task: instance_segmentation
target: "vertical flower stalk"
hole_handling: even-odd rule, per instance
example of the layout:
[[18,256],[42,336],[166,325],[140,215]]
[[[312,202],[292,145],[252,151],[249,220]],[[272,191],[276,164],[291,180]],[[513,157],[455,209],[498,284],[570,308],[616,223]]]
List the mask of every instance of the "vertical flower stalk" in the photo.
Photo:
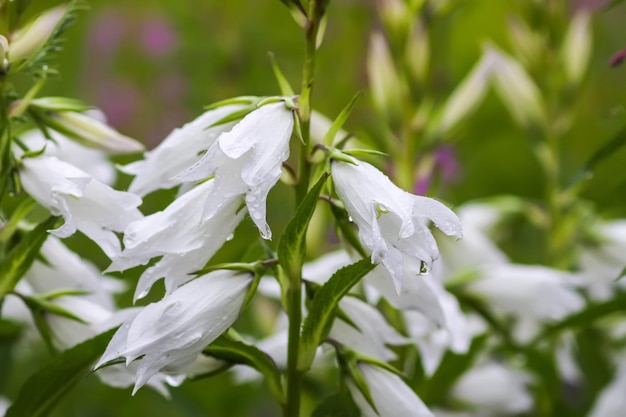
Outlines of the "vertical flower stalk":
[[[298,181],[296,189],[296,206],[304,199],[308,191],[311,169],[308,159],[311,151],[310,135],[311,113],[311,105],[316,57],[315,56],[318,45],[318,37],[327,2],[323,0],[310,0],[308,7],[305,28],[305,55],[302,74],[302,90],[298,104],[298,115],[301,125],[303,143],[300,149]],[[287,312],[289,316],[288,337],[287,379],[287,400],[284,409],[284,416],[295,417],[300,416],[300,399],[301,373],[297,368],[301,326],[302,320],[302,295],[301,291],[302,277],[301,270],[298,274],[288,277],[289,283],[287,294]]]

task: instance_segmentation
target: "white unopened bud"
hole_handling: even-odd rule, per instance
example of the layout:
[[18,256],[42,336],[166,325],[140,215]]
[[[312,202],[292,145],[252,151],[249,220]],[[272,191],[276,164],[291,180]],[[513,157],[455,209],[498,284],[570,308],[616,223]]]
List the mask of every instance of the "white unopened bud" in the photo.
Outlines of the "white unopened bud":
[[59,132],[67,135],[78,142],[86,146],[99,149],[110,154],[119,154],[139,152],[144,150],[144,146],[139,142],[118,132],[100,120],[87,114],[68,111],[62,112],[49,112],[46,120],[51,127]]
[[369,52],[367,62],[367,69],[371,88],[372,98],[377,109],[390,120],[396,120],[400,118],[401,109],[402,87],[399,80],[399,75],[395,67],[391,53],[384,37],[380,32],[375,32],[370,39]]
[[526,128],[543,125],[545,122],[545,115],[543,101],[540,91],[537,86],[524,69],[517,61],[508,55],[494,47],[488,46],[485,53],[488,59],[492,61],[493,69],[494,86],[496,91],[516,122]]
[[590,29],[590,18],[589,14],[583,11],[575,15],[572,20],[565,36],[561,51],[561,57],[567,81],[572,84],[577,84],[582,80],[588,65],[591,53],[592,45],[592,37]]
[[34,19],[12,35],[11,39],[9,59],[12,64],[29,58],[38,51],[46,42],[65,13],[67,8],[65,4],[47,11]]

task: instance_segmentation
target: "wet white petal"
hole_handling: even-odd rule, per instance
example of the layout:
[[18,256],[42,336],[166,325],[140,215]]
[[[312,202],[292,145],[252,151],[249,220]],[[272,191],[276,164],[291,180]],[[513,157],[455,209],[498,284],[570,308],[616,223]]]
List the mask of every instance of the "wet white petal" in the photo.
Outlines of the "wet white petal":
[[[431,221],[443,232],[458,238],[462,237],[461,225],[455,214],[443,204],[431,199],[412,195],[395,186],[388,177],[371,165],[362,161],[355,165],[344,162],[334,161],[332,165],[332,173],[336,191],[344,204],[348,213],[359,228],[359,237],[364,246],[371,251],[372,262],[382,263],[392,277],[397,293],[401,291],[405,276],[420,274],[422,261],[429,270],[431,263],[438,257],[438,249],[427,223]],[[420,267],[415,271],[405,271],[405,256],[414,259]]]
[[123,324],[114,336],[96,367],[119,357],[124,357],[128,364],[139,358],[134,393],[159,371],[177,372],[192,364],[199,353],[210,343],[233,324],[238,315],[252,278],[249,274],[237,274],[231,271],[219,270],[200,277],[182,286],[158,302],[146,306],[134,319]]
[[282,163],[289,157],[289,142],[294,125],[293,112],[287,108],[283,102],[279,102],[265,105],[247,115],[230,131],[222,134],[203,156],[200,160],[182,173],[177,178],[186,181],[196,181],[215,175],[216,187],[207,200],[205,215],[210,216],[220,210],[226,201],[238,194],[245,194],[245,201],[251,217],[263,238],[271,239],[271,231],[266,221],[266,201],[269,191],[279,179],[282,171]]
[[120,243],[114,232],[122,232],[133,221],[142,217],[137,208],[141,203],[141,199],[134,194],[118,191],[94,179],[87,173],[55,157],[42,156],[35,158],[25,158],[20,169],[20,178],[23,186],[27,193],[43,206],[49,209],[53,215],[64,216],[65,224],[51,233],[61,238],[67,237],[79,230],[99,245],[109,257],[119,255]]
[[400,377],[382,368],[364,363],[361,363],[359,368],[369,388],[374,403],[378,412],[373,409],[353,383],[348,380],[348,386],[355,402],[361,411],[363,417],[434,417],[430,411],[417,395],[404,383]]

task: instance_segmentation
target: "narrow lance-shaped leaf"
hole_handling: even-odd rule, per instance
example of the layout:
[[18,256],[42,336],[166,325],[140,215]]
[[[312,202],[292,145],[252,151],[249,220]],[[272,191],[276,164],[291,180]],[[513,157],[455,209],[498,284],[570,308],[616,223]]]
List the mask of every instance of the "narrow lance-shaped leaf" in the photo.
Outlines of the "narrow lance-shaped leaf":
[[338,303],[349,291],[358,282],[376,266],[366,258],[338,270],[322,287],[315,295],[311,303],[309,313],[304,321],[300,348],[298,369],[302,371],[307,370],[310,366],[314,358],[317,347],[325,339],[329,332],[336,314]]
[[269,55],[271,62],[274,74],[277,81],[280,89],[283,96],[294,96],[295,94],[293,89],[284,75],[280,69],[276,61],[274,54],[270,52]]
[[91,367],[104,350],[116,329],[112,329],[80,344],[64,352],[43,368],[38,371],[27,380],[20,391],[16,400],[8,410],[5,417],[43,417],[49,414],[64,395],[91,371]]
[[297,208],[294,216],[287,225],[280,239],[278,246],[278,256],[280,264],[290,278],[300,273],[303,264],[306,251],[306,232],[309,224],[312,217],[321,191],[329,174],[325,172],[315,185],[311,189]]
[[361,95],[361,92],[357,92],[352,98],[348,104],[342,110],[336,119],[334,120],[325,136],[323,141],[324,145],[331,146],[334,138],[342,127],[349,116],[352,110],[358,99]]
[[50,217],[24,236],[20,242],[13,248],[6,258],[0,262],[0,299],[4,297],[8,292],[12,291],[21,278],[31,266],[39,252],[48,235],[48,230],[53,229],[60,217]]
[[264,352],[254,346],[222,336],[216,340],[204,349],[203,353],[225,361],[237,364],[244,364],[250,366],[260,372],[265,378],[274,396],[279,403],[285,404],[284,392],[281,381],[281,376],[273,360]]

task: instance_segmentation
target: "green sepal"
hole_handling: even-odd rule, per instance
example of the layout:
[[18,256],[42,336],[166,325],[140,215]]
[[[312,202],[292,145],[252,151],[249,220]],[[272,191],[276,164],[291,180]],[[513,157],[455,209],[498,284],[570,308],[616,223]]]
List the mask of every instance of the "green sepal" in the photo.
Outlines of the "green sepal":
[[329,147],[333,145],[333,140],[338,132],[342,127],[349,116],[354,106],[361,95],[360,91],[354,95],[350,101],[341,111],[337,117],[333,122],[330,127],[323,140],[323,144]]
[[66,393],[90,373],[92,364],[101,356],[114,333],[117,329],[112,329],[65,351],[55,358],[51,362],[31,376],[22,387],[16,400],[8,410],[5,417],[43,417],[48,415]]
[[311,86],[309,85],[302,91],[298,99],[298,103],[299,109],[298,113],[301,122],[305,123],[310,121],[310,117],[311,111],[310,106],[310,102]]
[[299,276],[304,260],[306,252],[306,234],[310,221],[312,217],[321,191],[329,175],[328,173],[324,173],[314,186],[310,190],[297,208],[294,216],[289,222],[280,238],[277,251],[279,262],[289,278]]
[[223,117],[206,128],[212,128],[224,124],[240,120],[256,109],[256,105],[249,105],[239,110],[237,110]]
[[250,366],[260,372],[265,378],[273,395],[280,404],[284,404],[286,400],[280,373],[275,363],[271,357],[256,347],[234,339],[226,335],[222,335],[204,349],[203,354],[207,355],[236,364],[242,364]]
[[44,98],[31,99],[30,105],[49,111],[66,112],[64,111],[79,112],[84,112],[93,108],[91,106],[87,105],[79,100],[65,97],[42,97]]
[[358,164],[357,160],[353,157],[347,154],[346,152],[338,150],[339,149],[329,147],[328,149],[327,147],[327,153],[329,154],[329,158],[334,161],[338,161],[352,164],[353,165],[358,165]]
[[295,94],[293,89],[288,81],[280,69],[276,61],[274,54],[271,52],[268,53],[271,63],[272,67],[275,77],[277,81],[282,95],[285,96],[294,96]]
[[308,22],[308,15],[305,8],[299,0],[280,0],[289,10],[292,16],[295,21],[300,27],[305,28]]
[[347,374],[368,403],[378,415],[378,411],[376,407],[368,385],[359,368],[360,355],[356,352],[344,345],[336,346],[337,357],[339,365],[342,371]]
[[0,263],[0,300],[9,292],[13,290],[21,278],[32,265],[48,235],[48,230],[54,229],[60,218],[52,216],[40,224],[31,231],[24,235],[22,239],[9,253]]
[[308,370],[314,358],[317,347],[322,343],[329,333],[336,315],[338,303],[349,291],[359,281],[376,266],[366,258],[340,269],[339,268],[314,296],[307,316],[304,321],[300,347],[298,367],[300,371]]
[[350,149],[348,150],[343,150],[342,152],[346,154],[354,157],[365,156],[388,156],[388,154],[387,153],[375,150],[365,149]]
[[202,107],[206,110],[211,110],[228,105],[240,104],[247,105],[255,105],[263,98],[256,96],[240,96],[222,100]]

